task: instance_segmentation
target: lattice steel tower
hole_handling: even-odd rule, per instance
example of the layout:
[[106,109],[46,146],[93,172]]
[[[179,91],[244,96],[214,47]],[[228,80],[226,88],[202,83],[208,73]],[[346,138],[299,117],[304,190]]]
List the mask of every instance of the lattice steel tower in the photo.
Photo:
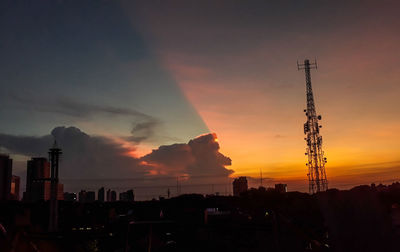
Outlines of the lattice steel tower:
[[56,232],[58,229],[58,188],[59,176],[58,178],[59,170],[59,159],[62,153],[61,149],[57,147],[57,145],[56,141],[55,141],[52,148],[49,151],[49,157],[51,166],[50,191],[50,204],[49,227],[49,231],[52,232]]
[[306,164],[308,167],[309,191],[312,194],[317,192],[324,191],[328,189],[328,183],[325,168],[326,158],[322,149],[322,136],[320,136],[320,128],[323,127],[319,125],[319,120],[321,120],[321,116],[316,114],[314,99],[311,82],[311,78],[310,69],[317,69],[316,61],[311,63],[307,58],[302,65],[297,62],[298,70],[305,70],[306,87],[307,107],[304,111],[307,117],[307,121],[304,125],[304,133],[306,136],[304,139],[306,140],[307,146],[305,155],[309,156],[308,157],[308,163]]

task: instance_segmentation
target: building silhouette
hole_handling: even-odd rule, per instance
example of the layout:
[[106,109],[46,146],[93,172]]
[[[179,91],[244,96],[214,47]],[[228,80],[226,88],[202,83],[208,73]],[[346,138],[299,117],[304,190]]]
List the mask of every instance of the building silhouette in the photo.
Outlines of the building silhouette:
[[66,192],[64,194],[64,201],[70,201],[75,202],[77,200],[77,196],[76,193],[72,193]]
[[[33,202],[42,200],[46,201],[50,200],[51,196],[51,187],[50,168],[50,164],[46,158],[42,157],[35,157],[27,161],[26,191],[24,194],[24,200]],[[63,191],[63,184],[57,182],[56,189],[56,194],[57,200],[63,200],[64,196]]]
[[114,202],[117,200],[117,195],[116,191],[111,191],[111,201]]
[[104,202],[105,196],[105,191],[104,187],[101,187],[98,191],[98,201],[100,202]]
[[95,192],[93,191],[87,191],[86,196],[86,201],[89,202],[94,202],[95,200]]
[[8,155],[6,155],[0,154],[0,201],[3,200],[9,200],[11,195],[10,195],[12,176],[12,159],[10,159]]
[[130,202],[134,201],[134,194],[133,190],[128,190],[128,191],[120,193],[119,196],[119,200],[122,201]]
[[106,200],[107,202],[111,201],[111,191],[109,188],[106,193]]
[[240,178],[236,178],[233,182],[233,192],[234,196],[240,196],[240,194],[248,190],[248,185],[247,178],[245,177],[238,177]]
[[50,177],[50,164],[45,157],[35,157],[27,161],[27,168],[26,187],[26,191],[24,196],[24,200],[31,201],[45,200],[49,200],[50,196],[50,185],[49,181]]
[[86,196],[87,192],[85,190],[81,190],[78,194],[79,197],[78,198],[79,202],[83,202],[82,203],[86,201]]
[[287,184],[283,184],[279,183],[281,184],[275,184],[275,191],[281,193],[286,193],[287,191]]
[[109,188],[107,191],[107,201],[110,202],[115,202],[117,198],[117,195],[115,191],[111,191]]
[[81,190],[79,193],[79,202],[86,203],[90,203],[95,201],[95,192],[93,191],[89,191]]
[[20,197],[20,177],[18,176],[12,175],[11,185],[10,194],[12,200],[16,200],[18,201]]

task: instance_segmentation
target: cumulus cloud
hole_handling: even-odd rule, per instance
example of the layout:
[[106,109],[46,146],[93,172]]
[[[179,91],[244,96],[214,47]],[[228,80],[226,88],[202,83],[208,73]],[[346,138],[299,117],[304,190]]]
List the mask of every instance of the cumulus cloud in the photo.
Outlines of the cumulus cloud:
[[47,156],[47,151],[52,144],[55,138],[63,151],[62,162],[62,169],[60,169],[60,175],[69,178],[92,178],[132,176],[144,175],[145,171],[139,169],[138,160],[123,154],[129,151],[132,151],[114,142],[108,138],[100,136],[91,136],[74,127],[57,127],[52,130],[51,135],[47,135],[39,137],[5,135],[7,134],[0,134],[0,145],[13,153],[28,156]]
[[163,174],[172,173],[172,175],[182,175],[187,174],[187,170],[188,166],[192,164],[195,160],[190,147],[186,144],[173,144],[166,146],[162,146],[141,158],[142,165],[146,165],[149,169],[151,173],[156,174]]
[[111,178],[113,177],[140,176],[145,174],[144,170],[140,169],[137,159],[131,157],[125,154],[133,150],[122,146],[119,144],[108,138],[100,136],[91,136],[74,127],[57,127],[51,133],[57,141],[62,149],[63,149],[65,162],[64,167],[71,170],[67,177],[107,177]]
[[45,154],[47,149],[50,147],[53,140],[53,138],[51,135],[41,136],[43,137],[25,136],[17,136],[5,134],[0,134],[0,146],[7,149],[7,150],[17,154],[20,154],[28,156],[36,156]]
[[144,163],[152,167],[154,173],[164,173],[165,171],[186,174],[190,176],[202,176],[206,175],[227,176],[233,172],[225,167],[231,165],[231,159],[225,156],[219,152],[219,145],[215,134],[206,134],[189,141],[189,144],[175,144],[166,146],[162,146],[141,158]]
[[206,175],[227,177],[232,171],[224,167],[231,165],[231,160],[219,152],[219,145],[214,134],[206,134],[189,141],[186,145],[185,143],[161,146],[150,153],[140,158],[132,157],[126,153],[136,151],[127,147],[109,138],[101,136],[93,136],[89,135],[75,127],[57,127],[52,130],[51,135],[47,135],[39,137],[0,134],[0,146],[13,153],[28,156],[47,156],[47,152],[55,138],[63,152],[62,159],[62,167],[60,170],[60,175],[65,178],[97,178],[101,179],[106,178],[143,178],[150,175],[167,176],[187,175],[193,177]]

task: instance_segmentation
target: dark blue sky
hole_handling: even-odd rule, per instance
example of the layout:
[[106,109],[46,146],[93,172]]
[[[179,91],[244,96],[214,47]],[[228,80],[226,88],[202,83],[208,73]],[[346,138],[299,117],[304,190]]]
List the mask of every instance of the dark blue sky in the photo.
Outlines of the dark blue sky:
[[[86,139],[87,147],[83,152],[99,166],[98,176],[108,176],[110,162],[120,164],[112,175],[126,176],[126,153],[136,158],[130,160],[134,174],[138,176],[152,172],[168,176],[189,171],[198,174],[205,170],[209,173],[215,168],[215,175],[232,168],[235,176],[243,175],[257,177],[260,170],[272,181],[289,183],[289,188],[303,190],[306,186],[303,131],[305,98],[304,75],[296,69],[296,61],[316,57],[320,66],[312,75],[318,113],[323,115],[324,146],[329,162],[327,169],[328,179],[333,186],[384,181],[400,174],[399,147],[399,94],[400,22],[398,1],[344,1],[289,0],[285,1],[201,1],[177,0],[152,2],[148,1],[30,1],[0,1],[0,151],[9,152],[18,163],[32,155],[45,155],[51,131],[57,126],[60,138]],[[232,159],[232,166],[225,162],[203,169],[196,166],[196,172],[181,165],[173,169],[164,163],[142,164],[140,158],[162,145],[168,145],[167,150],[185,151],[189,140],[209,131],[217,133],[221,149],[212,149],[209,159],[219,160],[221,153]],[[82,161],[77,167],[64,168],[64,175],[72,176],[74,169],[85,169],[87,176],[93,170],[85,168]],[[22,171],[25,164],[21,162],[18,169]],[[71,139],[67,149],[75,145]],[[98,153],[113,153],[109,157]]]
[[[139,116],[140,112],[160,122],[162,137],[151,139],[157,143],[167,143],[174,139],[187,140],[202,133],[206,133],[208,129],[188,102],[171,76],[163,69],[158,60],[149,49],[142,37],[135,29],[119,1],[6,1],[1,4],[0,32],[3,38],[0,42],[1,109],[0,116],[7,119],[2,121],[0,132],[18,134],[46,134],[56,125],[73,125],[84,128],[87,132],[101,134],[130,135],[135,124],[148,120],[147,116]],[[72,110],[86,109],[90,106],[105,109],[110,108],[137,111],[138,117],[98,110],[85,113],[68,113]]]

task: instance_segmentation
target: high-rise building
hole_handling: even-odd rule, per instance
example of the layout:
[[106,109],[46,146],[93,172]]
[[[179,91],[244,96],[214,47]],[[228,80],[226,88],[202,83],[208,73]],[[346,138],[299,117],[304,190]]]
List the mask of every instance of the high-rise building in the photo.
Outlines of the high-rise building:
[[105,195],[105,191],[104,187],[101,187],[98,191],[98,201],[100,202],[104,202]]
[[[49,180],[41,179],[43,180],[38,179],[40,180],[35,180],[32,184],[30,193],[24,195],[29,195],[29,201],[33,202],[42,200],[46,201],[50,200],[51,196],[51,183]],[[57,183],[57,193],[56,191],[57,196],[57,200],[64,200],[63,184],[59,183],[58,185]]]
[[106,193],[106,200],[107,202],[111,201],[111,191],[109,188]]
[[86,196],[87,192],[85,190],[81,190],[78,195],[79,195],[78,200],[83,203],[86,202]]
[[281,193],[286,193],[287,191],[287,184],[275,184],[275,191]]
[[127,201],[127,199],[126,192],[120,192],[119,195],[119,200],[122,201]]
[[70,201],[75,202],[77,200],[77,196],[76,193],[72,193],[66,192],[64,194],[64,201]]
[[120,193],[119,197],[120,201],[123,201],[130,202],[134,201],[134,194],[133,190],[128,190],[128,191]]
[[127,200],[130,201],[134,201],[135,195],[134,196],[134,192],[131,188],[131,190],[129,190],[126,192],[127,196]]
[[109,201],[114,202],[117,200],[117,195],[116,191],[112,190],[114,191],[111,191],[111,200]]
[[20,177],[18,176],[12,175],[11,186],[10,192],[12,201],[13,200],[19,200],[20,192]]
[[26,187],[25,200],[32,201],[45,200],[49,200],[50,196],[50,164],[45,157],[36,157],[27,161],[27,168]]
[[233,182],[233,192],[234,196],[240,196],[240,194],[248,190],[248,185],[247,178],[245,177],[238,177],[240,178],[236,178]]
[[28,201],[34,202],[37,201],[44,200],[46,201],[50,199],[50,183],[49,181],[41,180],[35,180],[34,182],[33,180],[30,186],[30,190],[26,192],[26,196]]
[[108,202],[112,202],[116,201],[117,197],[117,195],[115,191],[111,191],[109,188],[107,191],[107,200]]
[[86,203],[90,203],[95,201],[95,192],[93,191],[89,191],[81,190],[79,193],[79,202]]
[[[27,161],[27,170],[26,187],[26,191],[24,195],[24,200],[30,201],[35,202],[33,201],[46,200],[44,201],[50,200],[51,194],[50,168],[50,164],[46,158],[42,157],[36,157]],[[63,192],[63,184],[57,183],[56,196],[58,200],[63,200],[64,197]]]
[[8,200],[10,199],[10,195],[12,176],[12,159],[10,159],[8,155],[6,155],[0,154],[0,200]]
[[95,200],[95,191],[88,191],[86,195],[86,201],[89,202],[94,202]]
[[64,189],[63,191],[64,187],[63,184],[59,183],[57,185],[57,193],[56,191],[57,196],[57,200],[64,200]]

